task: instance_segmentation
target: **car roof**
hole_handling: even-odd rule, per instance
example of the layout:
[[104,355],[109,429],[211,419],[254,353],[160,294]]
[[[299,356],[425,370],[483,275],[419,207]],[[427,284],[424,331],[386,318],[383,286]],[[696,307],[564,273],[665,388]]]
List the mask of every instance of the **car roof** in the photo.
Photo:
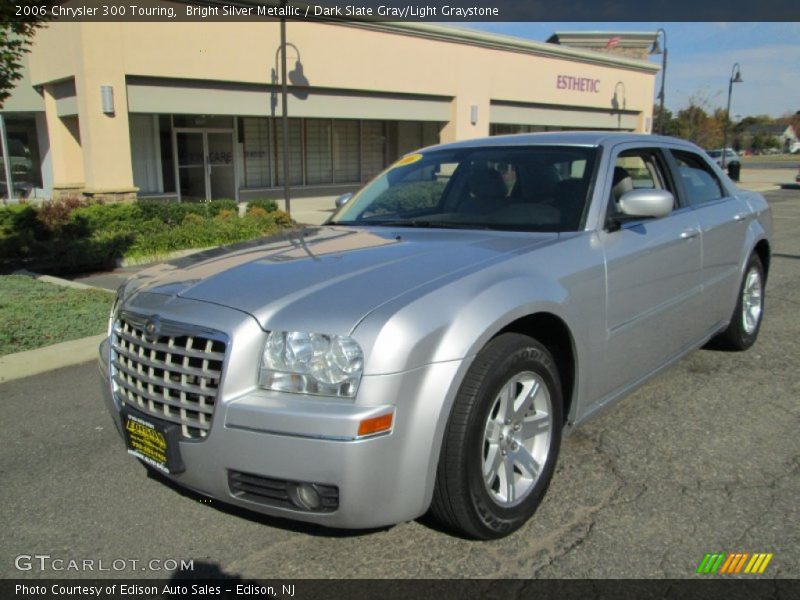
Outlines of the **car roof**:
[[461,149],[506,146],[563,145],[595,147],[628,142],[644,142],[648,144],[659,145],[667,143],[673,144],[678,143],[693,149],[694,145],[675,137],[623,132],[591,131],[572,131],[568,132],[556,132],[534,133],[492,136],[436,145],[425,148],[424,151]]

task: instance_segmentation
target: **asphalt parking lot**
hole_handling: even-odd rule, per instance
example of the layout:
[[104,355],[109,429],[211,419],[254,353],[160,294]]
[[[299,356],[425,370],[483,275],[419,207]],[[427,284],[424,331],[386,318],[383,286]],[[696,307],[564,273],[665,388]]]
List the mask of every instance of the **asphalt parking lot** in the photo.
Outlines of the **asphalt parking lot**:
[[[248,578],[340,577],[641,578],[691,578],[706,552],[766,552],[775,554],[763,577],[800,578],[800,438],[798,434],[800,385],[796,375],[800,354],[800,190],[767,193],[774,210],[775,234],[772,265],[766,298],[766,314],[758,343],[747,353],[695,352],[565,440],[555,478],[540,511],[523,529],[507,539],[493,542],[468,542],[439,531],[423,519],[374,532],[334,531],[273,519],[206,502],[149,478],[143,468],[126,454],[101,401],[95,363],[84,364],[0,385],[0,472],[4,530],[0,544],[0,577],[169,576],[163,571],[140,569],[148,560],[194,560],[195,574],[223,574]],[[16,570],[15,557],[41,553],[66,560],[140,561],[135,568],[103,572]]]

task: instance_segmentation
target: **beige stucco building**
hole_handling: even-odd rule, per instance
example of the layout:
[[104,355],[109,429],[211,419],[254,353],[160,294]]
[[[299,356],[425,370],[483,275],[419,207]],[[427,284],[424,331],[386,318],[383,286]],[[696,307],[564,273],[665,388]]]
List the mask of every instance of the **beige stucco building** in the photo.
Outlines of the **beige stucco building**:
[[[28,59],[29,69],[2,111],[13,146],[26,145],[36,179],[30,185],[43,195],[80,194],[126,199],[138,195],[188,199],[278,197],[284,180],[280,122],[282,110],[278,73],[279,25],[274,22],[148,22],[54,22],[38,32]],[[353,189],[408,151],[434,143],[505,133],[567,129],[599,129],[650,132],[657,66],[629,49],[620,54],[527,40],[438,26],[391,23],[335,23],[291,21],[287,24],[290,134],[290,182],[296,195],[323,195]]]

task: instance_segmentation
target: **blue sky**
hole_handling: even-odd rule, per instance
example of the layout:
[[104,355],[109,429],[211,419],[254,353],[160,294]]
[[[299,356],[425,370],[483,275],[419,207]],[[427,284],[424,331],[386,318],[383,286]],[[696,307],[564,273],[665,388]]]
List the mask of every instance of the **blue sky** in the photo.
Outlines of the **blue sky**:
[[[586,23],[559,23],[553,22],[535,23],[520,22],[516,23],[470,23],[469,28],[543,41],[556,31],[653,31],[662,26],[667,32],[669,50],[666,87],[666,108],[676,111],[686,106],[692,97],[699,98],[712,108],[726,105],[729,78],[733,64],[739,61],[744,82],[734,85],[731,109],[731,117],[765,114],[775,117],[800,110],[800,23],[637,23],[633,22],[617,23],[596,22]],[[661,56],[651,56],[651,60],[660,64]]]

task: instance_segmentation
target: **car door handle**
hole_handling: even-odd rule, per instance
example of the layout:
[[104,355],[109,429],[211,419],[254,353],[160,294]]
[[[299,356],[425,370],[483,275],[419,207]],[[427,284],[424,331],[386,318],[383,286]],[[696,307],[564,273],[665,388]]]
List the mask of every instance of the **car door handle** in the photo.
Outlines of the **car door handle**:
[[738,213],[733,217],[734,221],[742,221],[748,218],[749,214],[750,213]]
[[691,228],[685,230],[681,232],[680,237],[683,239],[690,239],[696,237],[701,233],[698,229]]

